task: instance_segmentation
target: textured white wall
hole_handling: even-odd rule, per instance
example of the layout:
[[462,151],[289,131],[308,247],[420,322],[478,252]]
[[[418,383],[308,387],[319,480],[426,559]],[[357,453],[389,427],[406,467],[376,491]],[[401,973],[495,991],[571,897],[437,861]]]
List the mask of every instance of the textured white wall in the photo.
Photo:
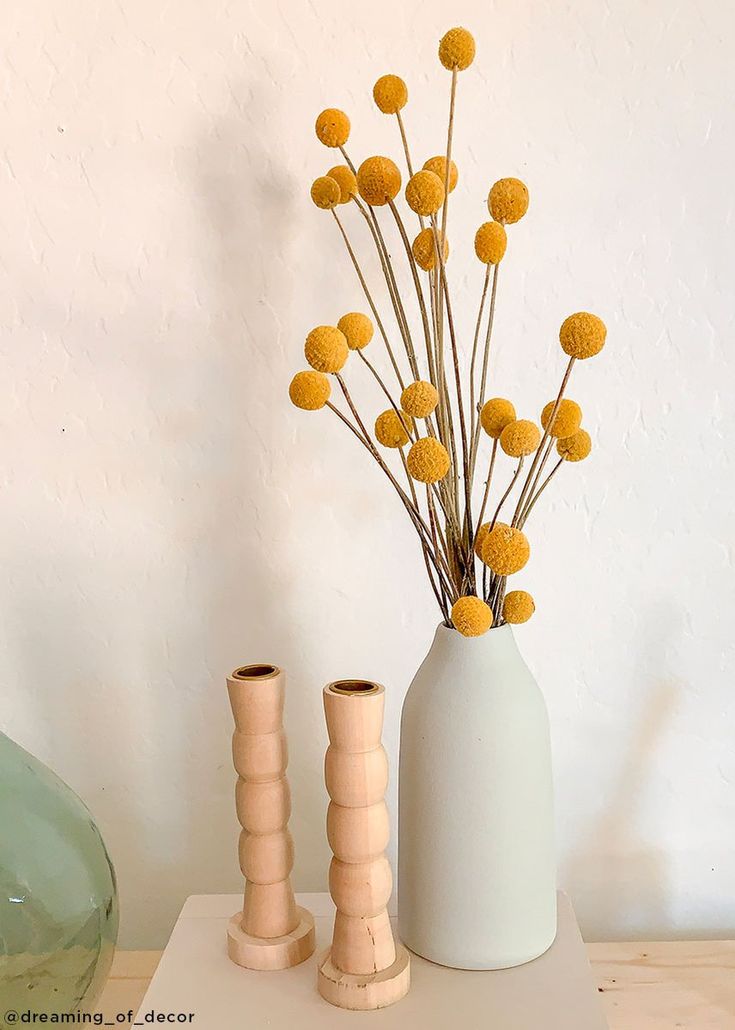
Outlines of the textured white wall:
[[453,197],[451,274],[464,338],[470,333],[482,274],[470,246],[492,180],[519,174],[532,191],[529,215],[513,229],[500,285],[493,386],[533,418],[551,394],[563,365],[555,334],[564,315],[581,307],[599,311],[610,327],[603,356],[578,367],[570,393],[584,404],[595,458],[561,476],[534,529],[534,558],[523,581],[537,596],[538,615],[517,635],[551,707],[555,750],[561,882],[570,890],[590,938],[731,933],[735,928],[735,762],[732,725],[733,503],[733,302],[733,5],[720,2],[492,0],[454,4],[283,0],[273,3],[9,0],[3,12],[0,250],[3,370],[0,379],[3,729],[65,776],[95,811],[120,873],[124,946],[161,946],[186,894],[239,889],[224,676],[238,661],[274,660],[288,669],[297,886],[323,888],[328,854],[323,828],[321,685],[344,674],[377,678],[388,685],[386,740],[394,759],[401,697],[429,642],[436,619],[409,525],[379,475],[326,412],[303,416],[289,407],[285,394],[308,328],[363,304],[330,219],[310,205],[307,186],[334,161],[312,136],[313,117],[325,106],[343,106],[353,119],[352,154],[399,153],[394,123],[371,105],[371,83],[388,70],[405,76],[412,92],[406,119],[415,154],[423,159],[443,147],[449,77],[435,58],[437,39],[452,23],[470,26],[478,40],[477,62],[460,80],[456,143],[461,182]]

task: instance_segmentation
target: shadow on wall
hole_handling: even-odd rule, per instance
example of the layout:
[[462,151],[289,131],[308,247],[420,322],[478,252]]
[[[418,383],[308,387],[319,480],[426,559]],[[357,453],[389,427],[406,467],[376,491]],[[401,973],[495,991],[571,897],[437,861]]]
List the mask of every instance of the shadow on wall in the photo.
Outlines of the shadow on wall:
[[[651,939],[652,928],[664,928],[670,921],[666,860],[662,851],[648,845],[641,838],[641,800],[650,779],[652,759],[672,717],[682,688],[673,680],[659,679],[643,699],[637,716],[637,726],[617,781],[601,800],[601,811],[587,833],[587,843],[562,867],[560,881],[569,886],[586,940],[599,937],[596,927],[605,928],[604,939]],[[661,668],[666,668],[664,640],[649,639],[650,653],[659,658]],[[657,625],[674,625],[678,612],[667,612],[657,618]],[[646,668],[641,670],[640,680],[646,681]],[[641,662],[645,661],[647,652],[641,651]]]
[[[193,157],[192,190],[202,234],[202,260],[209,263],[206,279],[212,295],[205,299],[211,315],[211,347],[193,373],[195,395],[207,412],[206,449],[200,454],[204,512],[181,505],[184,524],[193,512],[202,540],[192,541],[199,580],[194,590],[208,626],[204,649],[213,661],[204,689],[207,707],[219,717],[182,729],[182,740],[196,739],[207,762],[217,761],[222,774],[216,785],[217,824],[226,828],[218,839],[221,859],[212,862],[212,844],[200,831],[209,814],[192,806],[185,816],[193,865],[192,890],[239,890],[243,884],[237,863],[237,825],[234,807],[235,776],[230,755],[231,716],[225,689],[225,676],[241,663],[272,661],[291,673],[309,663],[310,640],[300,635],[292,613],[291,562],[298,557],[297,521],[287,494],[292,451],[286,388],[293,363],[291,324],[294,218],[304,202],[279,158],[280,147],[267,134],[284,102],[275,85],[233,82],[230,108],[201,137]],[[296,844],[295,884],[302,889],[323,889],[329,856],[323,827],[326,805],[322,779],[313,772],[322,768],[324,744],[318,733],[289,733],[289,778],[294,802],[290,828]],[[314,717],[315,702],[291,674],[285,713],[285,727],[307,727]],[[190,762],[182,748],[182,784],[189,780],[188,797],[201,797]],[[311,846],[314,824],[319,826],[322,849]],[[262,134],[248,131],[251,125],[263,126]],[[306,832],[310,846],[299,846]]]

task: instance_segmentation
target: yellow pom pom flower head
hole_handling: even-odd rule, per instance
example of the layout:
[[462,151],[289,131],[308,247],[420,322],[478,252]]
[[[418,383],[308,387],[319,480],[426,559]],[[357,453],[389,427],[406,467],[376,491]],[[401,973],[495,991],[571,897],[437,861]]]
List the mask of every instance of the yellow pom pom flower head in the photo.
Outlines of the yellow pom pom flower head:
[[330,148],[337,148],[344,145],[348,140],[350,132],[350,122],[348,116],[342,111],[338,109],[326,109],[320,113],[316,120],[315,129],[317,137],[321,143]]
[[530,556],[530,545],[524,533],[520,530],[503,523],[496,523],[493,529],[489,531],[483,543],[481,556],[484,563],[496,574],[502,576],[511,575],[521,570],[526,564]]
[[480,226],[476,233],[474,242],[475,252],[480,261],[486,264],[497,265],[505,255],[507,244],[507,235],[504,227],[501,223],[494,221],[489,221]]
[[[437,253],[435,246],[434,228],[425,228],[419,232],[412,244],[412,252],[417,265],[425,271],[432,271],[436,265]],[[444,262],[448,261],[449,251],[448,240],[444,239]],[[441,237],[441,232],[438,232],[437,239]]]
[[532,596],[528,592],[521,590],[516,590],[508,593],[505,598],[502,611],[505,622],[512,624],[521,624],[527,622],[535,612],[535,603]]
[[449,30],[442,38],[439,45],[439,57],[443,66],[449,70],[466,70],[474,60],[476,49],[474,38],[469,31],[461,27],[456,27]]
[[567,355],[582,360],[597,355],[602,349],[605,343],[606,335],[606,326],[600,318],[587,312],[579,312],[567,317],[560,328],[559,338],[562,348]]
[[421,170],[413,175],[407,183],[405,194],[408,205],[413,211],[422,216],[430,216],[435,214],[443,204],[445,197],[444,184],[437,174],[431,171]]
[[[442,184],[446,184],[446,157],[441,155],[430,158],[424,164],[422,169],[434,172],[440,179]],[[450,165],[448,189],[450,193],[455,189],[458,181],[458,171],[457,166],[452,159]]]
[[405,446],[409,441],[409,431],[412,427],[412,419],[404,413],[399,414],[393,409],[388,409],[378,416],[375,422],[375,436],[379,443],[388,448],[399,448]]
[[517,420],[508,424],[502,431],[499,438],[501,448],[507,455],[517,458],[527,456],[537,450],[541,437],[540,431],[534,423],[528,420]]
[[405,106],[408,100],[408,92],[406,84],[401,78],[395,75],[389,74],[381,77],[377,80],[373,88],[373,97],[377,106],[382,113],[391,115],[396,114]]
[[481,636],[491,628],[493,621],[493,614],[491,608],[480,598],[476,596],[462,596],[454,604],[451,611],[451,619],[456,630],[462,635],[468,637]]
[[497,181],[492,187],[488,197],[488,208],[493,219],[504,224],[514,223],[520,220],[526,213],[529,205],[529,195],[528,190],[524,183],[516,178],[505,178]]
[[549,424],[556,401],[551,401],[545,405],[541,413],[541,423],[543,428],[549,430],[549,435],[558,438],[570,437],[578,431],[581,425],[582,417],[581,407],[571,399],[563,398],[559,403],[552,425]]
[[317,177],[311,187],[311,199],[318,208],[326,210],[332,210],[337,204],[341,203],[341,190],[339,185],[335,180],[328,176]]
[[348,166],[344,165],[339,165],[332,168],[327,172],[327,176],[337,182],[340,189],[340,204],[347,204],[357,193],[357,183],[356,176]]
[[437,390],[432,383],[419,380],[406,387],[401,395],[401,406],[403,411],[416,418],[427,418],[435,409],[438,403],[439,395]]
[[484,523],[479,527],[475,536],[474,547],[473,545],[474,552],[478,558],[482,558],[482,550],[486,539],[491,527],[491,523]]
[[368,316],[357,312],[352,312],[342,316],[338,322],[338,328],[344,335],[350,350],[361,350],[371,341],[374,331],[373,324]]
[[304,351],[307,361],[312,368],[322,373],[335,373],[341,371],[350,353],[345,335],[335,326],[318,326],[309,333],[306,339]]
[[407,455],[407,469],[413,479],[428,484],[438,482],[446,476],[450,467],[450,457],[445,447],[439,441],[432,437],[424,437],[413,444]]
[[480,421],[483,429],[492,439],[499,439],[503,430],[511,423],[516,420],[516,413],[513,403],[503,398],[492,398],[483,405],[480,415]]
[[357,184],[360,195],[370,206],[383,206],[396,197],[401,187],[401,176],[398,168],[393,161],[385,157],[375,156],[366,159],[360,166],[357,173]]
[[592,448],[592,442],[589,434],[583,429],[579,429],[576,433],[569,437],[557,440],[557,452],[564,460],[574,462],[583,460],[589,456]]
[[303,410],[318,410],[324,407],[330,397],[331,387],[328,377],[321,372],[313,371],[301,371],[294,376],[289,388],[289,395],[292,402],[295,406]]

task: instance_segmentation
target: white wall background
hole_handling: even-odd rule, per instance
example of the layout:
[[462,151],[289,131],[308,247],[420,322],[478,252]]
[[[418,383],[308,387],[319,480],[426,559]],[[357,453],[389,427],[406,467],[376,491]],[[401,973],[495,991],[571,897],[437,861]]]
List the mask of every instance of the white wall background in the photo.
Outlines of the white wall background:
[[[536,418],[563,369],[555,334],[564,315],[581,307],[600,312],[610,326],[603,356],[577,367],[570,394],[583,403],[596,448],[593,460],[566,472],[535,525],[533,558],[523,582],[537,597],[537,616],[518,636],[549,701],[555,745],[560,871],[589,938],[731,934],[735,928],[735,789],[733,662],[733,205],[735,8],[725,0],[552,2],[543,0],[390,3],[113,0],[10,0],[3,9],[0,246],[2,337],[0,481],[2,727],[73,784],[95,813],[116,862],[123,900],[122,945],[160,947],[186,894],[239,889],[225,674],[239,661],[272,660],[287,668],[298,887],[323,888],[328,857],[324,826],[322,684],[344,674],[377,678],[389,687],[386,738],[394,761],[401,697],[430,640],[436,618],[411,530],[377,472],[327,412],[308,417],[290,408],[285,394],[308,328],[363,304],[331,219],[308,202],[309,181],[335,162],[313,137],[313,118],[324,106],[344,106],[353,120],[352,154],[400,153],[394,124],[371,105],[371,83],[388,70],[406,77],[412,94],[405,118],[417,158],[442,151],[449,77],[435,57],[438,38],[451,24],[466,24],[478,37],[477,63],[461,76],[455,150],[462,180],[453,197],[451,274],[465,338],[471,331],[482,272],[471,251],[491,181],[519,174],[532,191],[529,215],[513,229],[501,283],[492,391],[513,396],[521,412]],[[377,394],[365,393],[369,411],[383,407]]]

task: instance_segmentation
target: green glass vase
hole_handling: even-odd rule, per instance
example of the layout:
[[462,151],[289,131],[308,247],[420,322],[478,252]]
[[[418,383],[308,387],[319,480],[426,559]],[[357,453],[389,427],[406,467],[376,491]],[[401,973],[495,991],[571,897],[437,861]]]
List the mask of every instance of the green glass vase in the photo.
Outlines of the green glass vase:
[[118,905],[115,873],[103,841],[88,809],[67,785],[39,761],[0,732],[0,998],[2,1011],[60,1014],[92,1011],[109,972],[118,930]]

